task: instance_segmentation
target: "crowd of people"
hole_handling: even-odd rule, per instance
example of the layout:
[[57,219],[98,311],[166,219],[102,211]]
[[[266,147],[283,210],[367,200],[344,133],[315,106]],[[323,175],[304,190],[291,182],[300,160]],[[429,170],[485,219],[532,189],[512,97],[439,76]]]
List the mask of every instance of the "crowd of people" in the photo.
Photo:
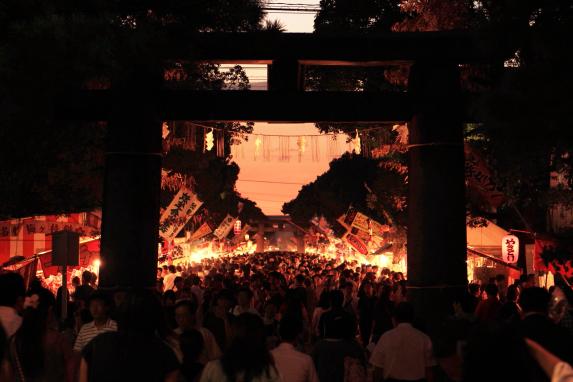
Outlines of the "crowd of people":
[[156,287],[143,290],[116,291],[113,295],[97,289],[93,275],[85,271],[81,280],[74,280],[66,318],[62,316],[62,303],[66,294],[59,290],[56,297],[36,279],[26,291],[22,277],[15,273],[0,274],[0,321],[4,330],[0,330],[0,381],[109,381],[238,382],[395,381],[573,381],[573,321],[566,301],[573,293],[566,283],[551,291],[534,285],[532,279],[525,277],[510,286],[502,275],[481,284],[472,284],[452,303],[452,314],[428,336],[423,317],[416,315],[408,293],[408,283],[401,273],[351,261],[340,264],[335,260],[312,254],[276,252],[205,259],[199,264],[183,266],[169,265],[158,267]]

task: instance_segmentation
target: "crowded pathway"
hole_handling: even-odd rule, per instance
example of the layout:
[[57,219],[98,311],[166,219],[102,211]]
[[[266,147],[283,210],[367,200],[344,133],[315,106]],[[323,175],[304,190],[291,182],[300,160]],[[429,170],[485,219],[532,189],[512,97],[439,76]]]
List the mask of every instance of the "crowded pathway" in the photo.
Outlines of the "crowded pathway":
[[205,259],[200,264],[158,267],[156,290],[137,290],[117,292],[113,295],[97,289],[93,275],[86,271],[81,280],[74,280],[67,320],[61,320],[61,291],[55,296],[37,280],[26,291],[21,277],[16,274],[0,274],[0,298],[1,381],[214,381],[283,381],[287,382],[346,381],[573,381],[570,365],[573,361],[573,321],[567,302],[571,289],[565,285],[551,291],[535,286],[527,276],[510,286],[501,275],[481,285],[473,283],[452,307],[452,315],[431,338],[425,333],[424,317],[416,317],[413,306],[408,302],[407,281],[402,274],[355,262],[341,263],[318,255],[276,252]]

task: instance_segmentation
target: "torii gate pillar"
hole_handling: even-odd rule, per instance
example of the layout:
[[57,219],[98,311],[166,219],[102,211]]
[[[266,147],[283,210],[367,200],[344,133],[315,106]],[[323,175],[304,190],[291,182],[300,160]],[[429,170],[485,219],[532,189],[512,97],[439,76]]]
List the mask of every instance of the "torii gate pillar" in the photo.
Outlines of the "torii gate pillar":
[[428,323],[428,330],[434,334],[447,315],[452,312],[452,303],[464,289],[467,283],[464,163],[463,136],[459,71],[456,64],[428,62],[418,62],[410,69],[409,88],[413,103],[413,116],[409,124],[409,161],[408,238],[408,293],[416,309],[418,317]]

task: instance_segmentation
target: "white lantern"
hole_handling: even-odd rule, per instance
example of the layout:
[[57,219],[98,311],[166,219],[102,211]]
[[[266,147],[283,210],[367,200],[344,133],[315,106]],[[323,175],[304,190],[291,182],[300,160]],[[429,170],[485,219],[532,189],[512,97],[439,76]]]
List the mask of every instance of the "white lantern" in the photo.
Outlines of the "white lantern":
[[511,264],[517,263],[519,255],[519,239],[514,235],[508,235],[502,238],[502,257],[504,262]]
[[236,235],[240,234],[242,227],[242,223],[241,221],[237,219],[235,222],[234,227],[234,234]]

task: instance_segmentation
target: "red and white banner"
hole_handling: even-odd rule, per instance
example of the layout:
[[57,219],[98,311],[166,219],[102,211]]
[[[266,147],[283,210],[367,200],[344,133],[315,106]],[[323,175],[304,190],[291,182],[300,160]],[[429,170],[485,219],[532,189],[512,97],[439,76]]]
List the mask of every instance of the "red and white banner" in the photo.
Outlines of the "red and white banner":
[[159,233],[162,237],[168,240],[172,240],[181,230],[189,220],[199,209],[202,206],[203,202],[198,199],[197,195],[187,188],[183,186],[176,195],[170,204],[163,213],[160,218]]
[[53,215],[37,216],[19,219],[14,219],[0,222],[0,264],[6,262],[9,258],[17,256],[30,257],[40,252],[51,249],[52,241],[50,233],[54,230],[62,230],[66,227],[74,230],[83,231],[85,236],[92,236],[99,233],[99,228],[100,220],[98,216],[90,211],[86,213],[77,213],[62,215]]

